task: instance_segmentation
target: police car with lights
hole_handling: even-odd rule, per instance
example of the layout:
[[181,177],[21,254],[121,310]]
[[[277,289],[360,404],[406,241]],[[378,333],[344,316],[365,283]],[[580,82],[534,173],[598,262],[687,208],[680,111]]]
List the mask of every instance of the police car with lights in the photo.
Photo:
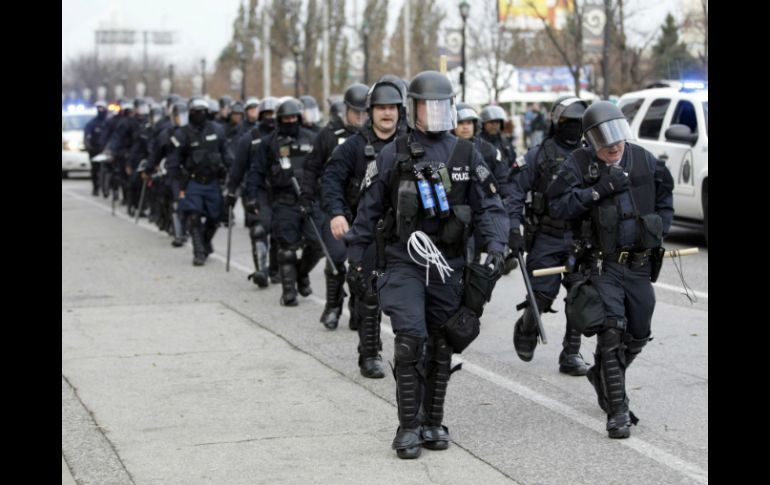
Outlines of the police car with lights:
[[79,105],[69,105],[66,110],[62,109],[62,179],[67,178],[70,172],[82,172],[86,173],[90,172],[91,166],[84,142],[84,129],[87,123],[92,119],[96,117],[96,109],[92,108],[87,108],[81,104]]
[[674,224],[701,229],[708,245],[708,83],[699,82],[659,81],[648,86],[643,90],[627,93],[620,97],[618,104],[628,121],[636,143],[653,153],[658,158],[664,160],[674,179]]

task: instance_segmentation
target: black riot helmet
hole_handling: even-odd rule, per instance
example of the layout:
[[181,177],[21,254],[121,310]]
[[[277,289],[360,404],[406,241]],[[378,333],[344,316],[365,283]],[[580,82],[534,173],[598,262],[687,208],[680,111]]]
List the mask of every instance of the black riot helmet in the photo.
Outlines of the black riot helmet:
[[229,108],[233,102],[233,98],[228,95],[224,95],[219,98],[218,103],[219,101],[219,108],[220,110],[224,108]]
[[347,88],[344,94],[344,102],[348,109],[352,109],[358,111],[366,111],[366,100],[369,88],[364,84],[360,83],[356,83]]
[[178,98],[171,106],[171,116],[173,124],[177,127],[181,127],[187,125],[189,121],[189,112],[187,103],[183,98]]
[[404,107],[406,102],[407,86],[401,78],[392,74],[386,74],[382,76],[378,82],[388,82],[396,86],[399,90],[401,94],[402,104]]
[[317,103],[314,97],[309,95],[304,95],[300,97],[300,101],[303,106],[303,122],[308,125],[315,125],[321,121],[321,117],[319,108]]
[[233,102],[230,106],[230,113],[227,115],[234,114],[239,114],[244,115],[245,111],[243,105],[240,101],[236,101],[238,102]]
[[367,94],[366,101],[366,108],[369,112],[371,117],[371,107],[377,105],[395,105],[399,107],[403,106],[403,99],[401,91],[396,84],[388,81],[378,81],[372,85]]
[[457,122],[466,121],[472,121],[474,125],[474,135],[478,134],[479,130],[479,116],[474,108],[470,104],[464,103],[459,103],[456,105],[457,115]]
[[157,103],[152,103],[150,109],[150,119],[153,125],[156,125],[163,118],[164,114],[164,110],[163,106]]
[[507,120],[507,116],[505,111],[502,107],[495,105],[489,105],[482,109],[480,116],[480,120],[482,124],[487,122],[494,121],[499,121],[500,131],[504,130],[504,124]]
[[173,105],[177,103],[181,98],[178,94],[171,94],[166,98],[165,102],[166,114],[171,115],[172,113],[172,109]]
[[559,98],[555,101],[551,111],[550,118],[551,118],[549,136],[553,136],[563,143],[569,146],[579,146],[582,130],[581,120],[587,107],[586,102],[574,96],[568,95]]
[[[421,72],[414,77],[409,85],[407,96],[406,110],[407,114],[407,125],[414,130],[419,121],[421,131],[428,133],[439,133],[451,130],[456,127],[457,112],[454,105],[454,91],[450,80],[442,73],[430,70]],[[426,119],[418,121],[417,108],[417,102],[426,102]]]
[[[275,113],[276,122],[279,133],[290,136],[297,136],[299,127],[302,122],[302,116],[303,106],[301,102],[294,98],[289,98],[281,103],[278,107]],[[290,116],[297,116],[298,120],[293,123],[288,123],[283,121],[283,118]]]
[[[259,113],[258,119],[261,121],[263,117],[263,113],[268,112],[275,112],[279,104],[280,104],[278,98],[272,96],[268,96],[261,101],[258,105]],[[245,107],[248,109],[248,106]]]
[[594,149],[598,150],[604,147],[613,145],[625,140],[633,138],[628,122],[620,109],[614,104],[608,101],[599,101],[594,103],[585,110],[582,120],[583,134]]
[[205,123],[209,110],[209,103],[201,97],[195,97],[190,99],[188,106],[189,112],[189,120],[191,125],[201,126]]
[[329,109],[330,123],[343,123],[343,118],[346,106],[344,101],[340,101],[332,102]]

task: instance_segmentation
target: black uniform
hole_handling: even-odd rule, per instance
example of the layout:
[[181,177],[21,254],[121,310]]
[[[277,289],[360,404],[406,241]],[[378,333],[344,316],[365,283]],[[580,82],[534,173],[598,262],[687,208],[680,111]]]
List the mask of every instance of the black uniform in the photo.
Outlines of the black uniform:
[[88,122],[84,129],[84,141],[86,149],[88,152],[91,164],[91,177],[93,189],[93,195],[97,194],[99,186],[99,173],[102,162],[94,162],[93,158],[98,155],[104,150],[105,146],[101,138],[102,133],[106,129],[107,119],[107,110],[100,110],[96,117]]
[[[297,290],[304,296],[308,296],[312,291],[309,280],[309,273],[321,257],[322,251],[312,229],[306,222],[298,203],[298,198],[292,183],[292,177],[301,178],[305,158],[312,151],[314,135],[303,127],[297,127],[294,135],[281,134],[280,128],[261,140],[250,164],[246,185],[247,200],[257,200],[257,209],[271,205],[273,209],[271,231],[276,240],[278,249],[278,261],[283,289],[281,304],[289,306],[297,305],[296,296]],[[296,250],[304,246],[301,260],[297,263]],[[268,198],[268,186],[272,197],[272,204]],[[316,218],[316,226],[320,224],[320,219]]]
[[[357,211],[362,187],[368,185],[376,168],[375,156],[399,134],[398,130],[389,138],[384,140],[379,138],[371,127],[367,126],[349,139],[335,150],[324,172],[322,183],[323,201],[324,210],[332,218],[343,215],[351,224]],[[356,317],[356,325],[359,335],[359,366],[363,374],[368,377],[381,374],[370,360],[381,360],[379,353],[382,347],[380,336],[380,322],[381,318],[377,293],[370,285],[367,292],[356,292],[356,288],[351,287],[351,322]],[[375,269],[375,245],[370,243],[362,260],[364,274],[371,275]],[[367,174],[371,177],[367,181]]]
[[665,164],[640,146],[626,142],[624,153],[618,167],[611,167],[597,158],[592,148],[576,149],[564,163],[563,169],[547,190],[552,217],[581,221],[579,236],[586,246],[584,266],[590,274],[590,284],[596,289],[603,304],[606,317],[598,327],[584,330],[588,334],[598,333],[595,365],[588,371],[588,377],[595,387],[600,405],[608,416],[607,429],[611,438],[624,438],[630,435],[630,425],[637,420],[629,410],[625,387],[625,370],[651,338],[651,319],[655,304],[655,297],[651,281],[656,278],[662,256],[662,238],[668,233],[673,217],[673,180]]
[[[166,165],[169,175],[179,181],[179,190],[184,191],[186,195],[179,200],[179,209],[185,216],[193,239],[194,265],[201,265],[213,250],[211,242],[221,218],[223,202],[220,181],[224,179],[228,168],[232,162],[232,155],[226,144],[224,130],[216,123],[207,120],[198,125],[192,123],[177,129],[171,139],[175,149],[169,156]],[[205,227],[202,227],[201,216],[206,218]]]

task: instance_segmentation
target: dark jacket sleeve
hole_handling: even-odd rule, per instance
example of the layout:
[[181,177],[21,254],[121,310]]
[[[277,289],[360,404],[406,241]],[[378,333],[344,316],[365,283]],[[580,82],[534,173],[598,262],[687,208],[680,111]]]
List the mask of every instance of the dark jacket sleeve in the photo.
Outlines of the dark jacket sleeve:
[[574,219],[579,217],[589,210],[595,204],[591,195],[592,187],[580,188],[582,177],[574,157],[572,153],[564,163],[562,169],[548,187],[547,191],[549,198],[549,209],[552,217],[560,219]]
[[[509,220],[501,199],[497,193],[492,193],[484,188],[490,183],[489,176],[490,171],[478,150],[474,150],[474,155],[471,165],[471,182],[470,204],[474,214],[474,224],[478,229],[485,247],[490,251],[503,252],[507,244],[510,225]],[[484,166],[487,170],[477,170],[478,166]],[[480,180],[480,174],[487,174],[485,178]]]
[[347,139],[343,144],[336,147],[332,153],[329,162],[326,167],[322,178],[323,196],[323,209],[332,217],[342,215],[352,219],[353,215],[345,196],[348,181],[353,176],[356,157],[356,149],[359,145],[356,135]]

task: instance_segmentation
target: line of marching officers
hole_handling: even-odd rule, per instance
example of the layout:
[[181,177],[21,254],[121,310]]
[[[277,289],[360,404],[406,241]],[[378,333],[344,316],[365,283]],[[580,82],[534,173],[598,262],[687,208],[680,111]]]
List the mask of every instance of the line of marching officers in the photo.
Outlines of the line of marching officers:
[[[388,74],[370,86],[354,83],[331,108],[331,120],[321,129],[319,107],[312,97],[234,101],[226,95],[217,104],[197,96],[186,100],[172,94],[162,106],[143,99],[121,101],[119,114],[110,118],[105,105],[97,104],[98,116],[86,127],[86,146],[94,162],[94,195],[122,197],[130,212],[145,215],[173,237],[172,245],[181,248],[190,234],[194,266],[205,265],[216,232],[241,197],[251,242],[254,270],[247,278],[260,288],[281,284],[280,305],[291,307],[312,293],[309,274],[325,254],[326,303],[319,320],[329,330],[337,329],[349,288],[350,329],[359,331],[358,364],[363,377],[383,378],[380,326],[382,312],[390,317],[395,335],[394,367],[399,424],[392,446],[400,458],[417,458],[423,448],[446,450],[450,437],[442,415],[453,353],[463,350],[447,333],[461,321],[477,321],[482,310],[470,311],[469,288],[475,285],[470,267],[479,268],[492,283],[516,266],[516,256],[527,251],[526,271],[565,264],[573,244],[574,221],[620,213],[620,220],[596,221],[595,245],[598,249],[584,267],[599,289],[606,311],[606,323],[599,330],[595,365],[589,370],[580,353],[581,333],[568,319],[558,369],[567,375],[588,376],[607,415],[609,437],[626,438],[637,418],[629,411],[624,378],[626,368],[649,340],[654,296],[645,262],[671,225],[671,178],[664,164],[626,140],[631,137],[621,112],[608,102],[588,106],[576,97],[562,97],[554,104],[547,138],[518,159],[511,141],[501,133],[507,115],[499,106],[488,106],[479,113],[469,104],[455,104],[453,87],[444,74],[425,70],[409,82]],[[514,328],[514,346],[521,360],[532,360],[539,335],[531,304]],[[549,311],[561,283],[569,289],[581,276],[575,273],[533,279],[534,298],[539,312]],[[642,238],[649,214],[657,215],[655,241]],[[619,233],[614,241],[599,240],[609,231]]]

